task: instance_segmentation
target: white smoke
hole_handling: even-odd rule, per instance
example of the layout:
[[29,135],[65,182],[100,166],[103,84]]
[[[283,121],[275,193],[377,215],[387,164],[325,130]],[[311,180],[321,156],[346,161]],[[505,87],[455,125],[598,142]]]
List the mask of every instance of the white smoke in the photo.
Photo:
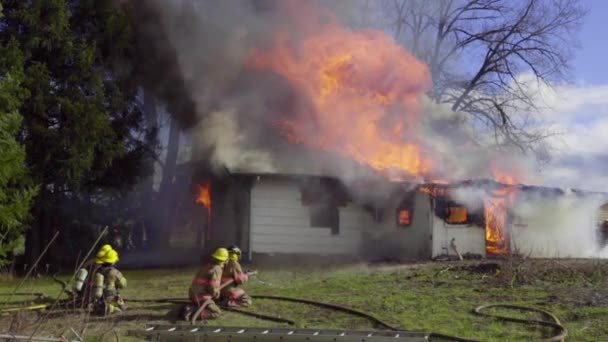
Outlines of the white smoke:
[[[535,187],[529,188],[514,189],[509,200],[509,221],[506,225],[510,236],[511,247],[513,251],[524,256],[539,258],[608,258],[608,247],[602,247],[598,228],[599,224],[598,220],[599,208],[608,201],[605,196],[600,196],[596,194],[576,192],[569,190],[552,189]],[[453,200],[464,205],[471,211],[484,211],[484,202],[494,196],[490,191],[486,191],[483,187],[471,186],[457,188],[451,192]]]
[[225,167],[231,170],[246,170],[250,172],[263,173],[274,172],[276,169],[274,165],[273,159],[269,152],[253,148],[249,144],[246,138],[240,131],[236,121],[234,112],[214,112],[204,118],[194,130],[195,133],[194,138],[201,148],[206,151],[210,151],[210,158],[213,165],[217,167]]
[[600,197],[591,195],[583,196],[568,190],[564,195],[548,195],[532,194],[519,199],[512,208],[513,222],[511,233],[513,246],[522,254],[537,257],[554,257],[583,258],[608,257],[608,248],[601,249],[598,232],[598,210],[605,200]]

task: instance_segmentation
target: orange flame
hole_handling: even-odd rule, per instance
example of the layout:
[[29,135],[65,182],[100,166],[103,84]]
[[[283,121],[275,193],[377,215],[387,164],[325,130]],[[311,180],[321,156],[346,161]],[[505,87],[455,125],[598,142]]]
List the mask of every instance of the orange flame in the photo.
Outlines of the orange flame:
[[406,226],[410,225],[411,221],[411,217],[410,212],[408,209],[403,209],[399,211],[398,216],[398,221],[400,225],[405,226]]
[[[396,171],[412,176],[422,176],[427,179],[436,176],[438,158],[431,153],[416,136],[416,126],[419,122],[421,110],[421,98],[431,87],[431,78],[426,65],[419,61],[384,32],[372,30],[354,32],[340,26],[333,15],[309,2],[284,0],[276,4],[283,10],[289,26],[278,32],[271,48],[259,48],[254,50],[246,63],[246,68],[278,74],[283,77],[297,93],[299,107],[295,104],[288,116],[277,125],[289,143],[300,143],[341,154],[385,173]],[[509,251],[506,227],[509,202],[516,192],[514,175],[496,169],[494,178],[507,186],[493,192],[492,198],[485,202],[487,254],[503,254]],[[436,197],[447,195],[447,188],[435,185],[422,185],[419,189]]]
[[426,193],[432,196],[433,197],[444,197],[447,195],[448,189],[447,187],[438,185],[436,184],[424,184],[418,187],[419,191]]
[[[255,49],[246,66],[258,70],[271,71],[284,77],[308,106],[304,109],[294,109],[294,115],[278,124],[287,140],[293,143],[303,143],[314,147],[339,153],[381,171],[397,170],[415,176],[428,174],[433,168],[432,159],[415,137],[413,124],[417,123],[421,109],[420,97],[430,89],[431,81],[427,67],[383,32],[374,30],[354,32],[339,26],[334,18],[326,13],[316,13],[326,21],[314,29],[309,26],[301,29],[308,36],[295,42],[285,34],[278,34],[274,48],[269,50]],[[315,12],[310,8],[306,8],[305,13]]]
[[495,180],[504,185],[500,188],[493,191],[492,197],[485,200],[484,207],[485,228],[486,242],[486,253],[489,255],[506,255],[510,253],[508,230],[507,232],[508,218],[508,209],[517,194],[519,190],[515,185],[517,178],[511,170],[509,172],[492,164],[492,172]]
[[212,206],[211,197],[211,185],[210,181],[205,181],[202,185],[198,185],[198,192],[197,196],[195,200],[196,203],[200,204],[207,209],[207,230],[206,228],[207,236],[207,240],[211,240],[211,204]]

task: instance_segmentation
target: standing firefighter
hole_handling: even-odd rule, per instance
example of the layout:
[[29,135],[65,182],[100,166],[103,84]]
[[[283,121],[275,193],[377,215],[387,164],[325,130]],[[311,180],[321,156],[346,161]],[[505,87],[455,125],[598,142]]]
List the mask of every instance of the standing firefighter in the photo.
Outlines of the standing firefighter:
[[239,285],[248,281],[248,275],[243,271],[239,262],[242,252],[237,246],[234,245],[228,248],[229,259],[226,264],[222,276],[222,284],[232,280],[235,281],[221,290],[221,297],[229,307],[250,306],[252,302],[252,300]]
[[94,313],[103,315],[107,315],[118,311],[122,311],[126,310],[126,306],[120,295],[118,290],[127,287],[127,280],[115,266],[119,259],[118,253],[113,249],[111,249],[104,254],[98,254],[95,259],[95,263],[100,265],[93,277],[93,295],[95,300],[93,308]]
[[199,307],[204,305],[205,309],[201,313],[201,319],[216,319],[221,313],[221,311],[214,301],[220,298],[220,284],[223,268],[228,258],[228,251],[224,248],[218,248],[211,256],[211,262],[205,265],[198,271],[193,280],[189,289],[189,300],[193,304],[185,305],[182,315],[185,320],[190,320],[192,315]]

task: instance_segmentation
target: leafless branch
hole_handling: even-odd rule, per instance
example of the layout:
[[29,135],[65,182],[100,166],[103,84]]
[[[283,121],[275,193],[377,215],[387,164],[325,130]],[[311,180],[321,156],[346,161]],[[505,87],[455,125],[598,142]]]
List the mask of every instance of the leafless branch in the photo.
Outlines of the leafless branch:
[[539,125],[530,119],[541,109],[534,94],[522,79],[522,75],[531,75],[538,82],[546,84],[558,81],[565,81],[573,50],[576,46],[575,34],[587,12],[579,0],[397,0],[381,0],[381,9],[384,14],[385,27],[416,56],[428,64],[435,85],[429,95],[435,102],[451,104],[453,110],[467,112],[472,119],[493,129],[496,145],[510,145],[524,152],[538,148],[543,149],[541,140],[555,133],[542,131]]

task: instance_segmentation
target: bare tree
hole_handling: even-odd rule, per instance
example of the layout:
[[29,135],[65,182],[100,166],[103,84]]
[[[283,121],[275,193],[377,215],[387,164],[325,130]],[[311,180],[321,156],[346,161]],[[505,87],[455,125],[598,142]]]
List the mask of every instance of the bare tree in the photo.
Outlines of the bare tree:
[[383,0],[380,4],[385,27],[414,54],[428,64],[434,83],[430,96],[435,102],[451,104],[453,110],[469,113],[475,126],[493,135],[494,145],[515,147],[523,152],[531,151],[542,152],[542,139],[551,133],[537,124],[534,114],[541,109],[530,86],[525,81],[533,80],[548,84],[567,80],[568,64],[576,44],[575,34],[586,12],[579,0]]

